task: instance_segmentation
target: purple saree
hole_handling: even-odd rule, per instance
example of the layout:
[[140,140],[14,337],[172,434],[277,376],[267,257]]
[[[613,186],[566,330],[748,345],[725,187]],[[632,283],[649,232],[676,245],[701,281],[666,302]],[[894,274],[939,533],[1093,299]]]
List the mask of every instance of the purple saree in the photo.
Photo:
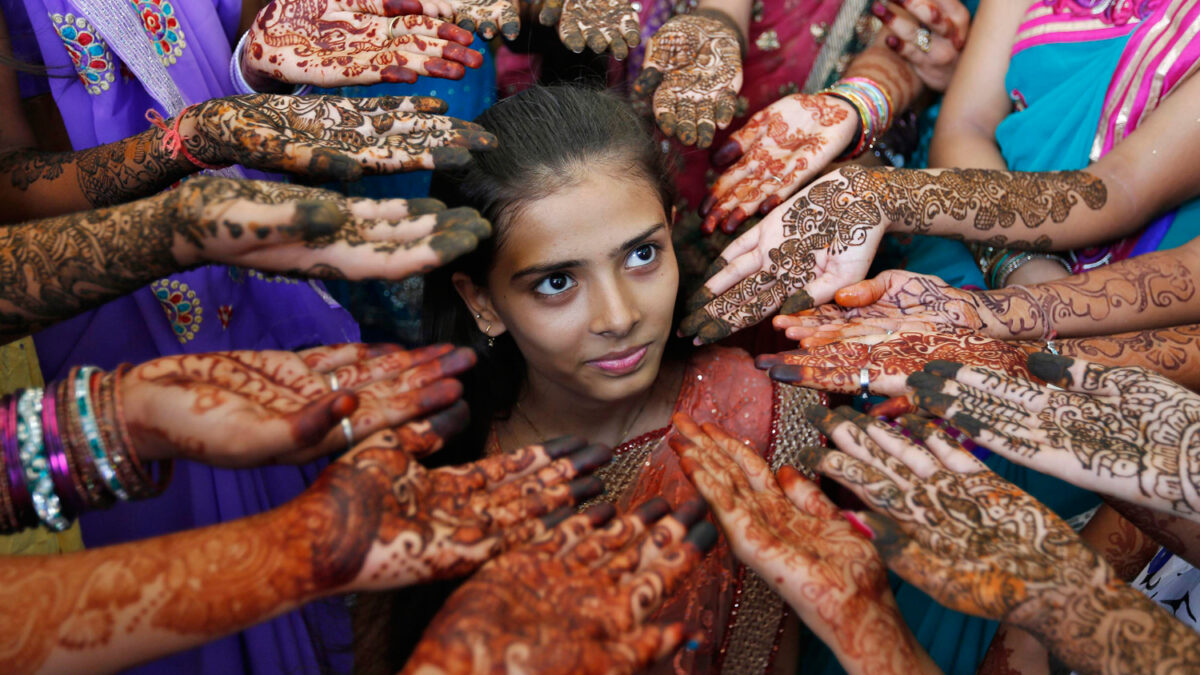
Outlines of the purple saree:
[[[50,77],[48,83],[76,150],[126,138],[147,129],[146,110],[153,107],[168,117],[184,105],[235,93],[227,72],[241,11],[241,0],[1,0],[9,24],[27,24],[36,43],[33,49],[54,74],[73,74],[78,77]],[[237,349],[295,349],[360,339],[357,324],[318,284],[272,277],[240,269],[210,266],[169,277],[93,311],[57,325],[34,337],[46,380],[61,378],[71,366],[86,363],[108,368],[122,362],[139,362],[163,355]],[[275,507],[298,495],[316,476],[320,465],[230,471],[180,461],[173,483],[162,497],[151,501],[121,504],[110,511],[90,514],[81,519],[85,542],[90,548],[234,520]],[[134,669],[143,673],[313,672],[350,670],[348,618],[339,602],[310,606],[197,649]],[[111,18],[124,11],[124,24]],[[246,176],[266,176],[243,170]]]

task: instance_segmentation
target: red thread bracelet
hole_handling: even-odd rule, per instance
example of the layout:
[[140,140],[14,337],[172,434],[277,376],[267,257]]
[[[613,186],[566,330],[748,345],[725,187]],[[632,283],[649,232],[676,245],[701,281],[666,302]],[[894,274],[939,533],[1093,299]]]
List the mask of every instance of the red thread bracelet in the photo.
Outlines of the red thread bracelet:
[[169,128],[161,114],[155,108],[148,109],[145,116],[150,123],[165,133],[162,143],[163,150],[169,153],[171,158],[175,159],[182,153],[184,157],[199,168],[209,170],[218,170],[225,167],[211,165],[199,160],[188,151],[179,130],[180,122],[190,106],[182,111],[175,118],[173,126]]

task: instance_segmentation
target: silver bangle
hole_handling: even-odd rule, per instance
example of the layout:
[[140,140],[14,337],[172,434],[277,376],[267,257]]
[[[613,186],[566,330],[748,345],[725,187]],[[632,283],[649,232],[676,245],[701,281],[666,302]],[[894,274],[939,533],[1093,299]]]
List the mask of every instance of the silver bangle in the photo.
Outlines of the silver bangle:
[[[230,62],[229,73],[234,89],[240,94],[253,94],[264,93],[256,90],[246,81],[242,69],[242,54],[249,34],[247,30],[242,35],[234,49]],[[312,86],[306,85],[296,85],[290,95],[298,96],[308,94]]]
[[1028,262],[1035,259],[1045,259],[1060,263],[1069,275],[1073,273],[1072,267],[1068,261],[1061,257],[1053,254],[1023,252],[1011,256],[997,271],[995,277],[997,289],[1005,287],[1011,274]]

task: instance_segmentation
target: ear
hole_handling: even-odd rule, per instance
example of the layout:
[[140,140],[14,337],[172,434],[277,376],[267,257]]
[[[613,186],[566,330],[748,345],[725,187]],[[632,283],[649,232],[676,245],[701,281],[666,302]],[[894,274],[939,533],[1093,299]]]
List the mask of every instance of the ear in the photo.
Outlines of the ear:
[[495,310],[491,300],[489,291],[486,287],[475,284],[468,275],[462,272],[455,272],[451,278],[453,286],[473,316],[479,330],[489,337],[496,337],[507,331],[506,326]]

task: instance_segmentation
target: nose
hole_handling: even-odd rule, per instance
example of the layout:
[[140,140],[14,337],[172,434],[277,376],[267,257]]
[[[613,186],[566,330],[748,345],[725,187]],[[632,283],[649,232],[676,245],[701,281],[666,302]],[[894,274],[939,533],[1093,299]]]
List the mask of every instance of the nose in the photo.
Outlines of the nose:
[[641,312],[636,300],[636,296],[628,286],[619,279],[612,279],[605,283],[593,285],[593,295],[592,302],[593,310],[590,329],[596,335],[619,338],[629,335],[641,319]]

